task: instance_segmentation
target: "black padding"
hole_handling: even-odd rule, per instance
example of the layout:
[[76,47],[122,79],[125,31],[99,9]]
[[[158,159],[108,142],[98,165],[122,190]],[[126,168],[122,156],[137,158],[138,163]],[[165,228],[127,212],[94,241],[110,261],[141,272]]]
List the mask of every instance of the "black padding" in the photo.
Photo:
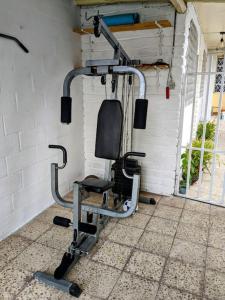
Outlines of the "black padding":
[[71,221],[70,219],[58,216],[55,216],[53,220],[53,223],[56,225],[68,228],[70,226],[71,222]]
[[74,259],[74,255],[73,257],[70,253],[66,252],[65,252],[63,256],[62,260],[60,264],[56,269],[54,273],[54,277],[55,279],[59,279],[63,278],[63,277],[72,263],[73,263]]
[[73,283],[72,284],[69,289],[69,293],[70,295],[75,297],[78,298],[79,298],[82,292],[82,290],[77,284]]
[[116,100],[104,100],[100,108],[98,115],[96,138],[95,156],[101,158],[112,160],[115,160],[119,158],[120,154],[122,136],[123,114],[121,105],[120,101]]
[[92,178],[87,178],[80,182],[77,182],[84,188],[89,192],[103,193],[104,192],[112,188],[114,184],[113,182],[100,179]]
[[146,127],[147,114],[148,104],[148,100],[144,99],[136,99],[135,108],[134,125],[133,127],[136,129],[145,129]]
[[64,123],[68,124],[71,123],[71,118],[72,102],[72,98],[70,97],[61,97],[61,122]]
[[92,234],[92,235],[96,234],[97,230],[97,227],[94,225],[86,223],[80,222],[79,225],[79,230],[85,233]]

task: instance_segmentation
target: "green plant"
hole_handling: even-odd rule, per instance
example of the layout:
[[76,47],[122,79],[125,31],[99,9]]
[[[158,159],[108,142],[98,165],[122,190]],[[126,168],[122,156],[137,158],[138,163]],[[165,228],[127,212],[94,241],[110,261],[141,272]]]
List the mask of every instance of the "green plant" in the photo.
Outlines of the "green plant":
[[[214,140],[215,137],[216,125],[214,122],[207,122],[206,125],[205,140]],[[201,140],[203,136],[203,133],[204,125],[201,121],[198,125],[197,131],[196,134],[196,138],[199,140]]]
[[[199,177],[199,171],[201,159],[201,153],[200,149],[198,150],[192,150],[191,157],[190,170],[189,183],[190,185],[197,181]],[[184,185],[185,184],[183,183],[187,181],[188,165],[189,155],[189,151],[188,149],[181,155],[182,165],[182,180],[180,184]],[[206,151],[204,151],[203,158],[202,167],[202,171],[208,170],[209,172],[209,165],[212,159],[212,152]],[[206,149],[212,150],[214,147],[214,142],[211,140],[206,140],[204,146],[205,150]],[[192,143],[192,147],[197,148],[201,148],[202,144],[201,140],[195,139]]]

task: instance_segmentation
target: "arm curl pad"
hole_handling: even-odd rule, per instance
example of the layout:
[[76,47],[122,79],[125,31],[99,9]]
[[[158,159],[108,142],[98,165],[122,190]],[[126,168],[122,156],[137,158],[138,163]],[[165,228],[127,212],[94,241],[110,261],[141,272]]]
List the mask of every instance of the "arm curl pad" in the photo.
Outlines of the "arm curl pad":
[[136,99],[135,108],[134,122],[134,126],[132,126],[136,129],[146,129],[147,112],[148,106],[148,100],[144,99]]
[[71,116],[72,102],[72,98],[70,97],[61,97],[61,122],[63,123],[70,124],[71,122]]

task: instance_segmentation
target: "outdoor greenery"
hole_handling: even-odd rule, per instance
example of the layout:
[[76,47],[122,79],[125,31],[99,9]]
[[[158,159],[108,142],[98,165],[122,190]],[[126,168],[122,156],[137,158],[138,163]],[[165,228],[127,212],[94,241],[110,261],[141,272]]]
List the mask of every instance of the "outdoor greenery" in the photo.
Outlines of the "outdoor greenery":
[[[205,140],[214,140],[216,128],[216,124],[213,122],[209,122],[207,123],[206,124],[206,129],[205,136]],[[198,125],[196,136],[197,139],[200,140],[202,139],[203,135],[203,130],[204,126],[202,122],[201,121]]]
[[[190,171],[189,184],[191,185],[195,183],[199,178],[200,165],[201,161],[201,153],[200,148],[202,147],[203,127],[204,129],[203,123],[199,123],[196,134],[196,139],[192,141],[192,147],[197,148],[199,148],[199,150],[192,150],[191,157]],[[216,125],[212,122],[208,122],[206,125],[206,132],[205,136],[204,149],[214,150],[214,142]],[[180,188],[186,188],[188,168],[189,151],[188,147],[185,152],[181,155],[182,167],[181,165],[182,171],[182,179],[180,183]],[[205,150],[203,156],[202,169],[203,173],[205,170],[209,171],[209,167],[213,156],[212,152],[206,151]]]
[[[199,171],[201,156],[201,151],[199,150],[192,150],[191,158],[190,171],[190,179],[189,183],[190,185],[197,181],[199,177]],[[182,155],[181,157],[182,161],[182,178],[185,183],[187,179],[188,167],[189,150],[187,149]],[[203,171],[208,170],[209,172],[209,165],[212,159],[212,152],[210,152],[204,151],[203,158],[202,169]],[[214,147],[214,142],[211,140],[206,140],[204,146],[205,149],[210,149],[211,151]],[[195,139],[192,143],[192,147],[199,148],[201,148],[202,142],[203,141]]]

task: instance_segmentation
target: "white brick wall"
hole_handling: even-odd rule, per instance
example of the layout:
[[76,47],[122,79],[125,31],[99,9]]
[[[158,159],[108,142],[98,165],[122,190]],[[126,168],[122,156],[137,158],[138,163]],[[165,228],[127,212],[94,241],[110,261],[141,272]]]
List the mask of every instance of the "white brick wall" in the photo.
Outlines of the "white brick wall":
[[[143,171],[142,182],[142,189],[148,191],[165,195],[174,193],[175,182],[180,113],[182,78],[185,68],[185,55],[188,27],[192,18],[197,19],[193,10],[189,9],[187,14],[178,14],[172,74],[176,84],[175,90],[171,91],[171,96],[170,100],[165,100],[165,90],[167,82],[168,71],[164,70],[158,72],[154,71],[149,71],[145,72],[147,84],[147,98],[149,102],[147,125],[146,130],[134,130],[133,150],[146,152],[146,158],[140,160],[142,164]],[[173,28],[167,28],[162,31],[162,45],[160,49],[159,29],[128,32],[119,32],[114,34],[125,49],[132,58],[137,58],[141,59],[143,63],[152,63],[161,58],[166,62],[170,63],[172,50],[173,36]],[[83,83],[84,107],[85,167],[85,174],[95,174],[103,177],[105,167],[104,160],[95,158],[94,156],[96,121],[97,113],[102,100],[105,98],[105,92],[98,79],[84,78]],[[128,12],[139,12],[142,21],[168,19],[173,25],[174,19],[174,8],[169,4],[147,4],[135,3],[137,4],[115,5],[81,9],[82,23],[84,28],[90,26],[85,20],[85,12],[88,11],[88,16],[97,13],[98,9],[100,14],[106,14],[118,13],[119,11]],[[92,36],[84,35],[82,38],[83,62],[87,59],[108,58],[112,58],[112,50],[103,37],[96,39]],[[109,89],[107,94],[110,95]]]
[[18,4],[16,0],[0,0],[0,32],[13,35],[23,41],[30,51],[27,55],[14,43],[0,38],[0,166],[0,240],[30,220],[53,202],[50,190],[50,162],[61,161],[61,153],[48,149],[48,143],[62,144],[68,148],[68,157],[69,163],[67,169],[60,174],[60,190],[65,194],[71,187],[72,181],[83,174],[83,152],[82,131],[83,127],[82,96],[82,81],[73,84],[72,95],[76,95],[73,106],[73,124],[69,126],[60,124],[60,98],[62,94],[62,86],[65,74],[81,61],[80,36],[73,33],[72,29],[78,22],[78,9],[75,10],[71,0],[47,0],[43,1],[33,0],[29,1],[23,0]]
[[[171,92],[171,98],[169,101],[165,99],[165,90],[167,82],[168,71],[164,70],[158,72],[154,71],[149,71],[145,72],[147,84],[147,99],[149,99],[148,117],[146,130],[134,130],[133,150],[146,152],[146,158],[140,160],[143,168],[142,185],[142,189],[153,192],[163,194],[171,194],[174,190],[174,180],[175,176],[177,143],[179,116],[180,90],[181,77],[182,73],[182,60],[184,35],[183,31],[177,30],[176,40],[175,57],[173,64],[173,74],[176,81],[176,89]],[[162,46],[159,50],[160,43],[159,30],[147,30],[131,32],[122,32],[114,34],[131,57],[141,59],[143,63],[152,63],[161,58],[170,64],[172,49],[173,28],[163,29]],[[104,98],[104,90],[97,79],[84,79],[84,123],[85,145],[85,174],[96,174],[102,176],[104,173],[104,160],[95,158],[94,155],[94,148],[97,112],[101,102]],[[174,17],[174,8],[168,4],[132,4],[130,11],[139,12],[142,20],[152,20],[169,19],[173,25]],[[87,36],[82,37],[83,60],[93,58],[112,57],[112,51],[102,36],[96,40],[96,38]],[[100,8],[100,14],[104,10],[107,8]],[[92,7],[88,14],[93,14]],[[117,5],[117,12],[121,9]],[[85,10],[81,10],[83,16]],[[129,10],[128,5],[125,10]],[[136,81],[134,86],[137,87]],[[113,12],[113,5],[111,9]],[[108,93],[110,96],[110,89]]]

